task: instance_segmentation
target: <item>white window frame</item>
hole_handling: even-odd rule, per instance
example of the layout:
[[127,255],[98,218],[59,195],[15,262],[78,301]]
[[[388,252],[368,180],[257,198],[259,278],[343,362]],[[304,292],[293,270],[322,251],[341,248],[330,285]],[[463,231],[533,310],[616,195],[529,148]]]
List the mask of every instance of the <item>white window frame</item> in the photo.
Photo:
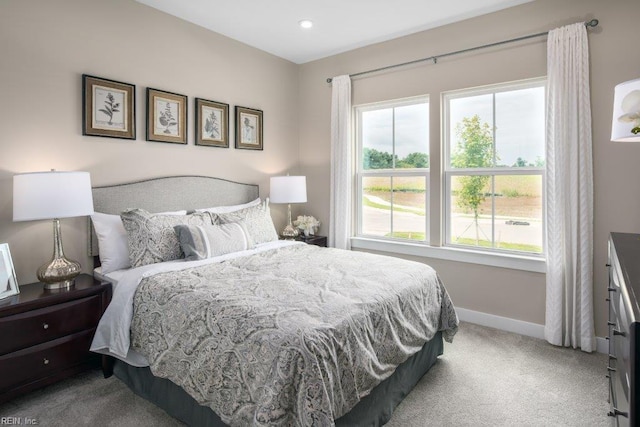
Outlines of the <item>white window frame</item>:
[[[462,249],[472,249],[479,252],[492,252],[497,254],[514,255],[523,255],[529,257],[544,259],[545,235],[545,208],[546,204],[545,191],[545,167],[519,167],[465,168],[452,168],[450,164],[452,147],[450,131],[449,100],[472,96],[491,94],[529,88],[542,87],[546,88],[547,78],[538,78],[497,84],[488,86],[444,92],[442,96],[443,113],[442,118],[442,140],[444,157],[443,168],[443,193],[442,202],[444,207],[443,212],[443,245],[446,247]],[[450,195],[452,176],[468,176],[471,175],[492,175],[492,188],[493,188],[495,176],[504,175],[541,175],[542,187],[542,248],[542,253],[537,253],[457,244],[451,241],[451,199]],[[493,131],[493,138],[495,142],[495,98],[493,104],[494,113],[493,117],[494,123],[490,124]],[[495,217],[492,213],[492,241],[495,242]],[[495,155],[495,143],[494,145],[494,157]]]
[[[362,250],[379,251],[408,256],[432,259],[476,264],[487,266],[541,273],[546,273],[546,261],[543,255],[532,255],[526,252],[512,251],[506,252],[485,250],[471,246],[440,246],[445,239],[447,214],[445,210],[446,197],[448,197],[447,181],[444,170],[445,164],[448,165],[448,153],[444,142],[445,132],[449,131],[444,112],[445,108],[443,94],[440,97],[441,115],[440,132],[441,138],[438,142],[441,148],[440,160],[430,156],[430,168],[436,160],[441,163],[441,194],[439,207],[433,206],[432,210],[437,208],[441,215],[439,231],[439,236],[430,235],[429,210],[425,217],[426,225],[426,242],[403,239],[383,238],[379,236],[361,236],[361,201],[362,189],[361,176],[356,172],[354,186],[354,235],[351,239],[351,249]],[[396,100],[371,104],[354,106],[353,120],[357,123],[354,127],[354,150],[357,156],[354,162],[354,171],[359,171],[361,165],[356,165],[361,159],[362,154],[359,141],[360,135],[355,135],[360,131],[355,108],[373,107],[383,105],[388,105],[402,100]],[[490,91],[497,87],[509,85],[513,87],[518,83],[528,83],[535,85],[543,81],[546,86],[546,77],[515,82],[498,84],[477,89],[479,94],[482,89]],[[430,188],[429,173],[433,170],[431,167],[427,176],[427,193],[426,208],[430,209],[431,195],[435,189]],[[456,91],[449,91],[445,94],[468,94],[471,89],[465,89]],[[425,96],[407,99],[423,98],[430,102],[430,109],[432,100]],[[430,136],[433,135],[432,123],[430,123]],[[543,213],[545,208],[545,201],[543,197]],[[543,175],[543,196],[544,194],[544,172]],[[430,141],[430,147],[437,141]],[[429,152],[433,154],[431,147]],[[434,236],[436,241],[432,242]]]
[[[362,158],[363,153],[362,134],[362,113],[382,109],[395,108],[422,103],[426,103],[430,106],[430,100],[428,95],[420,96],[354,106],[354,117],[356,121],[356,133],[355,137],[356,153],[356,190],[354,200],[356,216],[356,238],[371,238],[376,240],[402,242],[421,245],[428,245],[430,240],[429,213],[430,175],[430,168],[418,169],[393,168],[387,169],[364,170]],[[391,188],[393,188],[393,177],[409,177],[416,176],[425,178],[425,241],[366,234],[362,232],[363,216],[363,208],[362,204],[363,192],[363,178],[368,177],[391,177]],[[393,209],[390,210],[390,234],[393,234]],[[395,139],[395,114],[392,121],[393,133]],[[429,143],[427,139],[426,152],[429,155]],[[392,155],[395,159],[395,140]],[[391,197],[391,203],[393,207],[393,191]],[[429,165],[432,160],[429,156]]]

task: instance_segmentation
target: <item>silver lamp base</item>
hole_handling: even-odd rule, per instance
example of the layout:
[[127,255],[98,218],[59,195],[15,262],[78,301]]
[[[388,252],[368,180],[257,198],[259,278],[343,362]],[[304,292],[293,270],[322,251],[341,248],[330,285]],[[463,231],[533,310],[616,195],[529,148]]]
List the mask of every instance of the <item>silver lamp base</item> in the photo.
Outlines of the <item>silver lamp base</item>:
[[290,224],[288,224],[281,233],[282,237],[286,240],[294,240],[299,235],[299,231]]
[[44,284],[44,289],[55,289],[68,288],[74,286],[75,278],[81,273],[81,267],[78,262],[64,258],[55,258],[48,263],[41,266],[37,271],[38,280]]
[[295,240],[295,238],[299,235],[299,231],[292,225],[291,214],[291,206],[292,205],[288,204],[287,213],[288,219],[288,223],[285,227],[281,234],[282,236],[285,240]]
[[44,289],[61,289],[68,288],[74,285],[74,280],[81,272],[81,266],[79,262],[72,260],[66,258],[63,251],[59,219],[53,219],[54,233],[54,252],[51,261],[41,266],[37,271],[38,280],[44,284]]

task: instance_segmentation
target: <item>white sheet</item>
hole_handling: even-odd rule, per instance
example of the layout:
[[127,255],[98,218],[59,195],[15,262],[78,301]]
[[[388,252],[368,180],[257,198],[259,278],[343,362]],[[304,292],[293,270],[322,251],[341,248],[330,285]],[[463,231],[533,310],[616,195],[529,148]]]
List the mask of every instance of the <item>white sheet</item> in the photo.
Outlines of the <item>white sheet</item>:
[[124,361],[132,366],[141,367],[149,366],[148,362],[144,356],[130,349],[130,328],[133,315],[133,301],[136,290],[142,279],[156,274],[171,271],[175,271],[223,261],[253,254],[286,246],[305,243],[290,241],[275,241],[261,244],[250,250],[232,253],[221,256],[203,260],[193,261],[177,260],[168,262],[146,265],[141,267],[115,271],[105,275],[101,275],[114,283],[112,299],[98,325],[90,350],[95,352],[112,356]]

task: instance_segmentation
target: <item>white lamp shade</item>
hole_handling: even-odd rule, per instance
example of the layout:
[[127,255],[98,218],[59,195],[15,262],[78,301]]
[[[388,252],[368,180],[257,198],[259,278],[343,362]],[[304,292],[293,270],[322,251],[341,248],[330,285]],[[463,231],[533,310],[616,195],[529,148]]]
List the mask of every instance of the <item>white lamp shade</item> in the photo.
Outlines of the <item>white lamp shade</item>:
[[280,176],[278,177],[271,177],[270,182],[270,201],[273,203],[304,203],[307,201],[306,182],[306,176]]
[[615,88],[612,125],[612,131],[611,140],[622,142],[640,142],[640,133],[632,133],[632,129],[636,128],[640,128],[640,78],[619,84]]
[[13,221],[21,221],[74,217],[92,215],[94,212],[90,176],[89,172],[73,172],[52,171],[48,172],[41,172],[18,174],[13,176]]

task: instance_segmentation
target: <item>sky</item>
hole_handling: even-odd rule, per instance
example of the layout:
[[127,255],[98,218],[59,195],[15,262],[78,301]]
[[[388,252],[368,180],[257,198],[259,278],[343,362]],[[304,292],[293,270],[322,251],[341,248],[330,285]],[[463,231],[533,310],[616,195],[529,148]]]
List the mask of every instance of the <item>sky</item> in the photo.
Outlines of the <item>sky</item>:
[[[481,121],[495,127],[496,149],[499,164],[512,166],[519,156],[529,163],[534,163],[537,157],[544,159],[545,131],[545,88],[543,86],[500,92],[495,94],[495,123],[493,109],[493,94],[487,94],[450,98],[450,118],[448,127],[452,140],[452,146],[458,145],[455,130],[456,124],[461,122],[463,117],[470,117],[476,114],[480,116]],[[429,103],[423,103],[405,106],[385,109],[366,111],[362,113],[363,146],[385,152],[393,153],[393,116],[395,112],[395,151],[400,159],[413,152],[423,152],[428,154],[429,118]]]
[[[429,103],[416,104],[395,108],[395,130],[396,134],[395,147],[395,153],[400,160],[410,153],[421,152],[428,154],[429,146],[429,126],[428,122],[429,110]],[[379,151],[392,153],[393,117],[394,112],[392,108],[362,112],[362,123],[364,147],[375,149]]]
[[[536,87],[495,93],[495,141],[498,164],[512,166],[519,157],[533,164],[538,156],[544,160],[545,130],[545,87]],[[455,132],[456,124],[460,123],[464,117],[470,117],[476,114],[480,116],[481,121],[492,126],[494,118],[492,101],[494,94],[486,94],[469,97],[451,99],[450,110],[449,130],[452,137],[452,147],[457,146],[458,140]]]

